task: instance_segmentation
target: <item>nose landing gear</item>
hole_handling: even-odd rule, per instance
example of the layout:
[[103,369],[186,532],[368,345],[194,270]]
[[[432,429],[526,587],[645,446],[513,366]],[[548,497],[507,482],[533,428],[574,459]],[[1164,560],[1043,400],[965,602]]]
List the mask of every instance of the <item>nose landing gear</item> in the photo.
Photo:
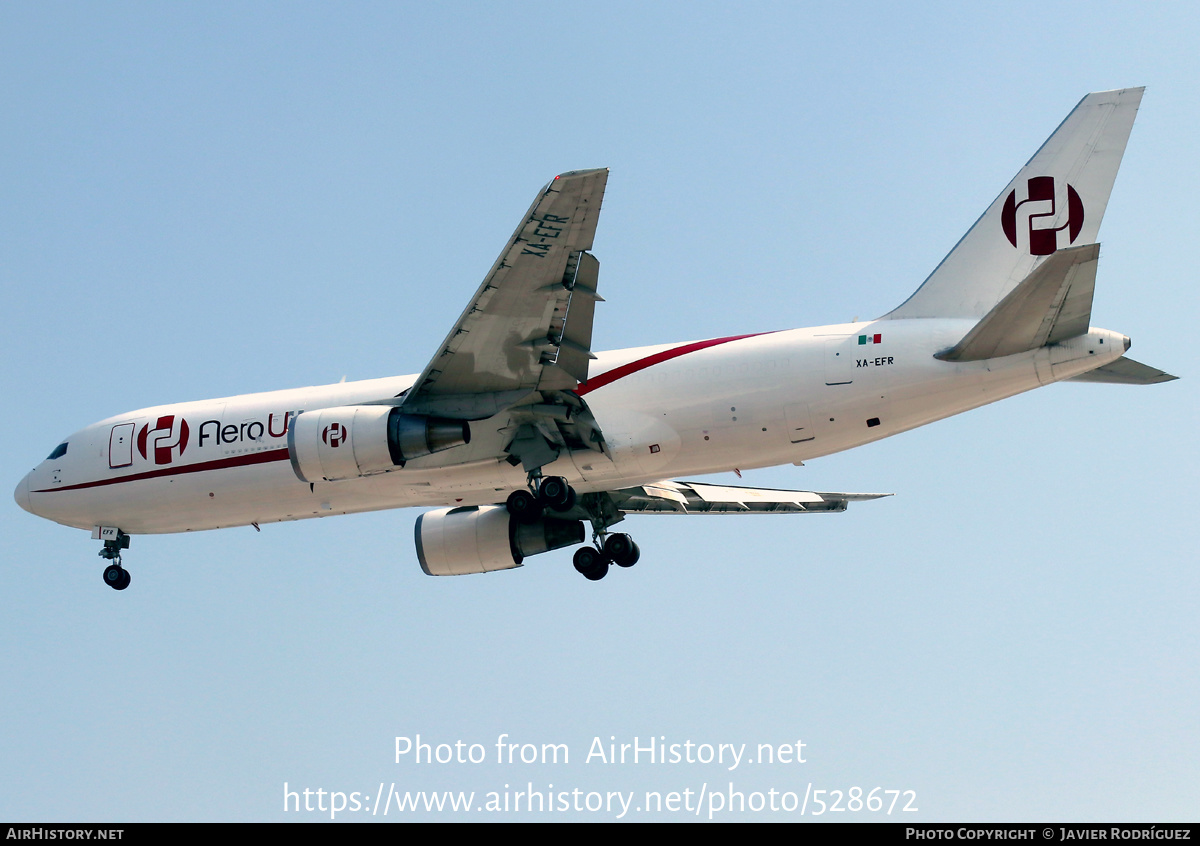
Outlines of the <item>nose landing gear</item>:
[[131,578],[130,574],[119,564],[114,564],[105,568],[103,575],[105,583],[116,590],[124,590],[130,584]]
[[111,527],[98,527],[93,532],[93,538],[103,540],[104,545],[98,554],[101,558],[114,562],[104,569],[103,575],[104,583],[116,590],[124,590],[129,586],[131,579],[129,572],[122,567],[121,550],[129,548],[130,537],[119,529]]

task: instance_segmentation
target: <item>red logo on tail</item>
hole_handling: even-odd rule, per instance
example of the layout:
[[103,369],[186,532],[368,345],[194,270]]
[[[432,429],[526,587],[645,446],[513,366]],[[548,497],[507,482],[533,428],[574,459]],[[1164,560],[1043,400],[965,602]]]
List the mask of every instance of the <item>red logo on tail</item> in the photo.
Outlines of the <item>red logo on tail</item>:
[[1037,256],[1053,254],[1058,248],[1058,233],[1067,229],[1068,245],[1078,239],[1084,220],[1084,208],[1081,198],[1071,185],[1066,184],[1067,220],[1058,227],[1053,226],[1058,214],[1054,176],[1040,176],[1027,179],[1027,198],[1017,202],[1017,192],[1015,188],[1006,198],[1001,214],[1001,224],[1007,238],[1014,247],[1018,247],[1017,211],[1027,203],[1042,203],[1031,207],[1025,212],[1028,216],[1028,242],[1030,254]]

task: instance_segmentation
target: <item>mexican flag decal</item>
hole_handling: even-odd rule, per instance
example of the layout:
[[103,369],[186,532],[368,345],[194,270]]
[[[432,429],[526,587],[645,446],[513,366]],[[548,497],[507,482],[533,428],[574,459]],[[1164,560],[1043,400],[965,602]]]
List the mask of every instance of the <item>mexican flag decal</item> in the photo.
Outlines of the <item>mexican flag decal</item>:
[[882,334],[875,334],[873,335],[862,335],[858,336],[858,345],[873,344],[880,344],[882,341]]

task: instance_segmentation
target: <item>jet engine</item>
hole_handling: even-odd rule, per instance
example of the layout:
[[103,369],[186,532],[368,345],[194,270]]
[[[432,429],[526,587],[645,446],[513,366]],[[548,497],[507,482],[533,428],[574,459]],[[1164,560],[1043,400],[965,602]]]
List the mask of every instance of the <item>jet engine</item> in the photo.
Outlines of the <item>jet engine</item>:
[[418,517],[415,528],[416,546],[419,562],[425,574],[438,576],[488,572],[521,566],[525,557],[584,542],[585,532],[582,521],[541,518],[531,523],[520,522],[510,514],[505,506],[483,506],[440,509],[424,513]]
[[467,421],[432,417],[403,413],[400,408],[387,406],[344,406],[303,412],[294,418],[288,432],[289,457],[296,475],[304,482],[335,481],[373,475],[397,469],[409,460],[470,442],[470,430]]

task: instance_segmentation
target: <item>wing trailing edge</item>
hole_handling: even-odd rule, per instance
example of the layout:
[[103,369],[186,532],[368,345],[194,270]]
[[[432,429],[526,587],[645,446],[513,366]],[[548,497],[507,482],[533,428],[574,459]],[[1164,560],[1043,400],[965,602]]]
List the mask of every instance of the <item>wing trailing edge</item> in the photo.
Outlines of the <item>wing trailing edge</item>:
[[624,514],[783,514],[833,512],[845,511],[849,502],[870,500],[893,495],[888,493],[840,493],[782,490],[708,484],[696,482],[665,480],[611,492],[617,510]]
[[590,254],[609,170],[600,168],[559,174],[542,189],[466,308],[406,397],[404,405],[414,413],[444,413],[447,405],[470,417],[513,403],[513,397],[525,397],[536,391],[572,390],[587,377],[594,314],[599,262]]

